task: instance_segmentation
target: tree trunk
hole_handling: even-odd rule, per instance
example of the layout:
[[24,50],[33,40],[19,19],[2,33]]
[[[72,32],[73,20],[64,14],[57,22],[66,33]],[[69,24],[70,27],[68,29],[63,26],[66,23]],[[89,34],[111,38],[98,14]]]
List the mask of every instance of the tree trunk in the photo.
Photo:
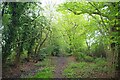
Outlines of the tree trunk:
[[48,37],[49,33],[49,30],[47,34],[46,35],[46,36],[43,41],[39,44],[38,51],[39,51],[41,47]]
[[30,59],[31,53],[33,52],[32,47],[34,44],[35,38],[34,38],[30,41],[29,45],[30,43],[28,50],[27,57],[27,61],[31,60]]
[[16,54],[15,59],[15,63],[14,63],[16,67],[18,67],[20,60],[20,53],[21,55],[20,47],[20,43],[18,43],[18,47],[16,49]]
[[117,69],[118,73],[117,75],[119,76],[117,76],[119,79],[120,73],[120,44],[118,47],[118,65]]
[[[120,72],[120,50],[119,52],[120,48],[120,45],[118,40],[120,40],[115,38],[118,37],[119,37],[119,30],[117,30],[118,25],[117,27],[115,22],[115,25],[111,27],[111,33],[118,33],[118,35],[112,35],[111,41],[112,40],[117,42],[118,43],[113,42],[112,44],[111,42],[111,47],[113,54],[112,58],[113,58],[112,62],[114,66],[115,63],[116,67],[115,65],[116,71],[115,77],[119,78]],[[117,56],[116,57],[116,55],[117,55]]]
[[[88,54],[90,54],[90,47],[88,42],[87,41],[86,39],[86,44],[88,48]],[[93,54],[92,55],[93,57]]]

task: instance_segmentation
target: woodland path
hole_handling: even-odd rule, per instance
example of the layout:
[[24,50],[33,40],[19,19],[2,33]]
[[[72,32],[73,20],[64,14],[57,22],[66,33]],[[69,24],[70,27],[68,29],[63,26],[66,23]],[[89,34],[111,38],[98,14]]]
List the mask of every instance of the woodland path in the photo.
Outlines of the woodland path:
[[[7,72],[9,71],[9,73],[3,73],[7,75],[4,75],[4,77],[9,78],[20,78],[18,77],[26,78],[24,77],[30,75],[28,74],[35,75],[38,71],[38,70],[42,68],[42,67],[35,66],[36,63],[32,62],[27,62],[29,63],[25,63],[22,65],[20,65],[20,68],[11,67],[10,70],[4,71]],[[71,61],[75,61],[75,58],[73,56],[67,57],[60,56],[58,57],[54,57],[53,56],[49,57],[50,59],[50,64],[55,67],[54,71],[53,72],[53,76],[54,74],[53,78],[65,78],[64,74],[63,76],[62,74],[68,63],[73,62]]]
[[64,78],[63,74],[62,76],[63,71],[65,68],[68,62],[67,63],[67,58],[65,57],[52,57],[52,62],[55,67],[54,74],[54,78]]
[[74,57],[65,57],[61,56],[59,57],[52,57],[51,59],[52,63],[55,67],[54,74],[54,78],[65,78],[64,74],[63,76],[62,74],[68,63],[75,60]]

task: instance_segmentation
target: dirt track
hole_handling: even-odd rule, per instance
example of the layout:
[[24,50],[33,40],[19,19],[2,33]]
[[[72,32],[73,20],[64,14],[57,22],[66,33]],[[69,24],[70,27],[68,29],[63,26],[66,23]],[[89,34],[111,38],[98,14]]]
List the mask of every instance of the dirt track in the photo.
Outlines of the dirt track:
[[74,58],[72,57],[64,57],[60,56],[62,57],[52,57],[51,59],[52,63],[55,67],[54,74],[54,78],[65,78],[64,74],[63,76],[62,74],[64,70],[69,62],[74,61]]

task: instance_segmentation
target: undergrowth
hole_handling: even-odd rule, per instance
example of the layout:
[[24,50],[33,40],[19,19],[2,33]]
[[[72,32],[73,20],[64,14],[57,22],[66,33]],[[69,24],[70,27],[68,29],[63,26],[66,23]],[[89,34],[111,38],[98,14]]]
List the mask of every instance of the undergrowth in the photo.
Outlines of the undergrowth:
[[106,60],[105,60],[101,58],[102,59],[95,59],[94,62],[84,62],[86,61],[79,62],[75,62],[69,63],[66,69],[64,70],[63,74],[65,77],[72,78],[86,78],[91,77],[89,78],[93,77],[97,77],[96,78],[104,76],[102,75],[107,75],[109,71],[110,68],[108,66]]
[[53,71],[54,67],[45,67],[44,69],[35,74],[32,78],[52,78],[53,76]]

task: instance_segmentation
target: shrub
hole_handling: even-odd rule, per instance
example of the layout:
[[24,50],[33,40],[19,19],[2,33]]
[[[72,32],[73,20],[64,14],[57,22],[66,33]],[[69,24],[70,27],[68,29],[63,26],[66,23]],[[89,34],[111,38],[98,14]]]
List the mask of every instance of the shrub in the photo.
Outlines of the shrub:
[[49,56],[49,50],[48,52],[47,48],[43,48],[39,50],[39,54],[36,56],[38,61],[39,59],[40,61],[44,60],[44,59],[48,54]]
[[51,53],[52,56],[60,56],[60,50],[58,45],[54,46],[53,47],[53,51]]
[[76,57],[77,62],[78,61],[83,61],[85,56],[85,54],[77,52],[77,53],[72,54]]
[[74,56],[75,56],[77,61],[83,61],[90,62],[94,61],[93,57],[89,56],[85,55],[87,54],[81,53],[75,53]]
[[93,57],[89,56],[85,56],[84,59],[86,62],[90,62],[94,61]]
[[102,66],[103,67],[107,65],[107,61],[103,58],[97,58],[94,60],[95,62],[98,66]]

